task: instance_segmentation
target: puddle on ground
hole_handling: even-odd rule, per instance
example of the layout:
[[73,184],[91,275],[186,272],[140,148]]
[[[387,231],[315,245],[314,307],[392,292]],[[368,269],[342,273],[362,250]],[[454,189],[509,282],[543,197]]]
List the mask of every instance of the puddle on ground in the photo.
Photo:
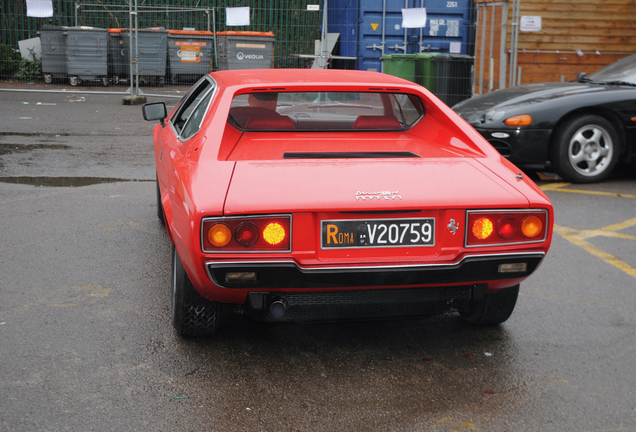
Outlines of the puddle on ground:
[[24,136],[28,137],[41,136],[52,136],[57,137],[64,136],[68,136],[71,134],[65,133],[42,133],[34,132],[30,133],[20,132],[14,132],[0,131],[0,136]]
[[32,185],[35,186],[60,187],[79,187],[105,183],[128,182],[154,182],[154,179],[150,180],[125,179],[119,178],[86,177],[29,177],[23,176],[21,177],[0,177],[0,182],[7,183]]
[[68,145],[60,144],[22,144],[0,143],[0,155],[10,154],[16,152],[25,152],[34,150],[39,149],[52,149],[57,150],[62,149],[66,150],[74,148]]

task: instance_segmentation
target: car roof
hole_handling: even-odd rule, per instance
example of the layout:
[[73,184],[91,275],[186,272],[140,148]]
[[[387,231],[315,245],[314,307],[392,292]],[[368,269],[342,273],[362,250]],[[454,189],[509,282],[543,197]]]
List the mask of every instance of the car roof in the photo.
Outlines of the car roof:
[[258,87],[266,87],[269,91],[277,87],[283,87],[287,85],[331,86],[335,85],[370,86],[377,86],[383,89],[387,86],[397,87],[396,90],[407,87],[419,87],[412,82],[383,73],[353,70],[313,69],[246,69],[214,72],[210,74],[219,84],[225,87],[231,87],[236,86],[253,88]]

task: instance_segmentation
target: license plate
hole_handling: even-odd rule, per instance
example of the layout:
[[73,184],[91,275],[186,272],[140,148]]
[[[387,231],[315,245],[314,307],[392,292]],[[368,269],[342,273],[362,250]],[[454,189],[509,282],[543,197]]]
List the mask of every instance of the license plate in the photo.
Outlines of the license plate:
[[323,249],[339,248],[396,247],[435,246],[435,218],[419,218],[414,219],[355,220],[342,220],[322,221],[321,228],[321,243]]

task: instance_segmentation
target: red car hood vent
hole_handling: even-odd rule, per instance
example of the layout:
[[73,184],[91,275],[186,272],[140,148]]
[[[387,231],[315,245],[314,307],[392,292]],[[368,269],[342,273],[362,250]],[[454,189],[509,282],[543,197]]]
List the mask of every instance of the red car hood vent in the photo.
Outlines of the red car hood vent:
[[283,159],[348,159],[371,158],[419,158],[420,156],[411,152],[405,151],[398,151],[394,152],[317,152],[293,153],[287,152],[283,154]]
[[237,161],[225,202],[224,213],[228,215],[306,212],[319,211],[368,211],[426,209],[483,208],[486,202],[490,208],[528,207],[528,201],[521,193],[473,159],[426,159],[415,158],[382,160],[368,159],[341,159],[257,161]]

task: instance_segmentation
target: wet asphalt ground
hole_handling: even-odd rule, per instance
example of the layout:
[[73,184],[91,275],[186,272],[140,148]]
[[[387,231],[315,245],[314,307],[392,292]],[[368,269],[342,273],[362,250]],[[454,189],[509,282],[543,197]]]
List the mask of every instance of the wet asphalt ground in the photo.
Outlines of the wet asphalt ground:
[[628,169],[603,184],[580,186],[547,179],[540,182],[555,206],[557,227],[551,250],[540,269],[521,286],[521,295],[511,319],[497,328],[471,328],[454,315],[392,321],[310,325],[257,323],[226,310],[219,334],[210,339],[185,340],[176,336],[170,325],[170,243],[156,216],[151,124],[142,120],[140,106],[121,106],[121,96],[75,94],[68,88],[68,94],[0,93],[0,431],[636,431],[636,174]]

